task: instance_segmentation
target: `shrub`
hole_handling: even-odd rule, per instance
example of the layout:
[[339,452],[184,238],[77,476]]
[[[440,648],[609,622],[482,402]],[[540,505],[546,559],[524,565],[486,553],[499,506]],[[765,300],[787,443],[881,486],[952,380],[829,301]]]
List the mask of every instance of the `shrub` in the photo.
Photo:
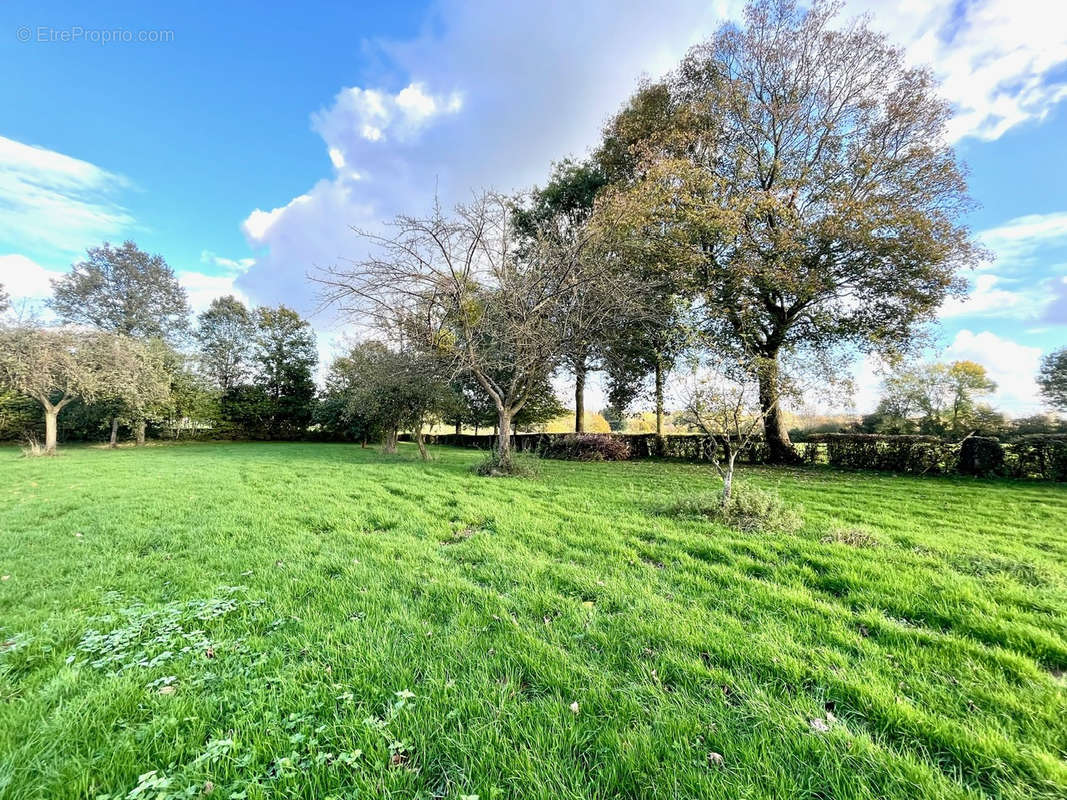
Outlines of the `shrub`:
[[508,464],[501,464],[498,451],[492,450],[486,452],[482,460],[475,464],[472,469],[475,474],[485,477],[535,477],[539,472],[539,467],[537,455],[529,453],[520,453],[512,452]]
[[801,527],[802,519],[798,511],[788,508],[778,493],[735,484],[729,502],[723,507],[721,493],[703,493],[680,499],[669,506],[666,513],[675,516],[704,519],[717,522],[743,532],[793,532]]
[[584,461],[614,461],[627,460],[630,456],[630,446],[626,441],[609,434],[569,434],[561,438],[550,439],[543,445],[542,454],[548,457],[562,459]]
[[1004,452],[998,440],[988,437],[969,437],[962,442],[959,458],[958,470],[962,474],[983,477],[998,474],[1002,470],[1004,463]]

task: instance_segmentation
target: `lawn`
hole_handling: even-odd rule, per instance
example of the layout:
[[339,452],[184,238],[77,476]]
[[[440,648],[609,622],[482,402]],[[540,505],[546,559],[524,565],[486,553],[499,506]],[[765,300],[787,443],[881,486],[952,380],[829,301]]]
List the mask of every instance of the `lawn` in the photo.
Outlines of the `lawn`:
[[476,453],[440,448],[430,464],[346,445],[269,443],[160,446],[137,449],[66,448],[56,459],[23,459],[14,448],[0,452],[0,798],[380,798],[890,798],[1065,797],[1067,791],[1067,491],[1060,485],[747,469],[739,481],[772,488],[803,509],[804,528],[793,534],[744,533],[662,513],[671,501],[718,484],[707,466],[652,463],[585,464],[543,461],[539,478],[481,479],[468,472]]

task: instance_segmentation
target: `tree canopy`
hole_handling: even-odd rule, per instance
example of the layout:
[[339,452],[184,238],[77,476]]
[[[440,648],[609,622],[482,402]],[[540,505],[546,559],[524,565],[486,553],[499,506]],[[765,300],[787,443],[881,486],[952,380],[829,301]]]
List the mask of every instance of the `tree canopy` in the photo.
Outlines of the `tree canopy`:
[[187,330],[189,310],[186,292],[162,256],[149,254],[139,249],[133,241],[127,241],[117,248],[108,243],[87,250],[87,259],[74,265],[71,272],[53,281],[53,296],[48,304],[62,320],[136,338],[156,337],[173,340]]
[[635,162],[632,178],[606,192],[605,203],[635,245],[648,251],[698,303],[700,327],[715,348],[758,359],[766,435],[773,456],[783,460],[791,456],[790,442],[775,408],[781,389],[777,366],[779,357],[819,357],[840,349],[899,351],[911,347],[918,326],[930,320],[945,297],[964,291],[958,270],[974,263],[979,252],[959,218],[971,207],[962,170],[944,133],[950,107],[937,96],[930,72],[905,65],[902,53],[860,20],[840,30],[833,27],[837,6],[820,1],[805,10],[789,0],[763,0],[748,5],[743,26],[726,25],[709,41],[696,47],[664,82],[643,88],[620,117],[648,134],[620,154],[610,138],[604,146],[618,160]]

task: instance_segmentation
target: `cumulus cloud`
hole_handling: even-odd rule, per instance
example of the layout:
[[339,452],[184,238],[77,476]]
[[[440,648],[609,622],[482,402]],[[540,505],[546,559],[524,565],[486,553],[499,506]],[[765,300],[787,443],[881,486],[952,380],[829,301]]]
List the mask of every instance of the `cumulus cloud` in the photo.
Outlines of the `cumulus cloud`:
[[51,295],[51,280],[59,277],[64,273],[45,268],[23,254],[0,255],[0,282],[13,300],[41,300]]
[[[383,66],[376,85],[343,87],[330,105],[310,115],[312,128],[321,136],[332,172],[284,207],[250,212],[242,227],[258,258],[241,283],[259,296],[287,298],[310,309],[313,290],[303,278],[314,267],[363,254],[351,227],[369,228],[401,211],[414,214],[427,209],[436,191],[446,206],[485,186],[510,192],[544,180],[552,160],[585,152],[596,142],[601,126],[633,90],[640,75],[659,76],[674,66],[689,46],[709,36],[724,20],[739,18],[743,1],[682,0],[666,15],[652,3],[610,0],[554,5],[514,4],[504,8],[487,0],[440,0],[429,8],[422,31],[411,39],[363,42]],[[911,62],[932,65],[957,113],[951,137],[997,138],[1014,125],[1043,118],[1065,92],[1060,67],[1067,62],[1067,29],[1047,22],[1047,5],[1029,0],[975,0],[970,3],[856,0],[845,7],[848,15],[872,10],[875,24],[905,48]],[[995,294],[981,302],[1010,299]]]
[[66,255],[81,252],[88,246],[115,235],[133,223],[133,218],[116,200],[117,194],[130,185],[125,178],[86,161],[43,148],[0,137],[0,242],[30,252],[58,252]]

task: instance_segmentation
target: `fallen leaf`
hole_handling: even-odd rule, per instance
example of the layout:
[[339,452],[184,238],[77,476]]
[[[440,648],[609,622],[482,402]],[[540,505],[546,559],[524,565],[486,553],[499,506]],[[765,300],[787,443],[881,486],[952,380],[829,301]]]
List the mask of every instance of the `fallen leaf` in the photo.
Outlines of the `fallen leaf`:
[[215,652],[213,647],[209,646],[205,651],[205,657],[212,660],[215,656]]
[[716,752],[709,752],[707,755],[707,760],[709,765],[714,766],[719,766],[723,765],[724,761],[724,757],[720,753]]
[[824,733],[829,731],[829,726],[826,720],[822,718],[816,718],[809,720],[809,725],[815,732]]
[[5,581],[9,580],[11,576],[9,575],[2,575],[4,576],[0,576],[0,580]]
[[571,703],[569,707],[572,713],[578,714],[580,709],[579,703],[576,701]]
[[212,781],[209,780],[204,783],[203,794],[205,795],[209,795],[213,793],[215,787]]
[[164,695],[171,695],[176,692],[176,688],[172,685],[163,685],[158,691],[159,694]]

